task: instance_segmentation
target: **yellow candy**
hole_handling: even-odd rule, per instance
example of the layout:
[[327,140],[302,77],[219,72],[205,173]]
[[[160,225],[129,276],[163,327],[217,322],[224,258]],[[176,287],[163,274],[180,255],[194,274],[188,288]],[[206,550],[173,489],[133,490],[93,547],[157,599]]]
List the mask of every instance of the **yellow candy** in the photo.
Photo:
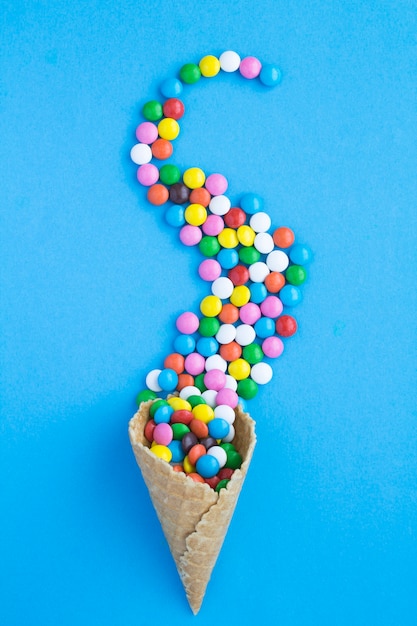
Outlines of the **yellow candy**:
[[230,302],[237,307],[241,307],[249,302],[251,294],[249,288],[245,285],[241,285],[235,287],[230,298]]
[[189,460],[188,455],[184,456],[183,465],[184,472],[188,474],[191,473],[195,472],[196,468],[191,464]]
[[225,228],[218,234],[218,240],[222,247],[230,249],[236,247],[239,243],[238,237],[236,231],[231,228]]
[[180,127],[177,121],[171,118],[164,118],[159,122],[158,127],[158,133],[161,138],[168,140],[173,140],[178,136],[180,131]]
[[221,312],[222,308],[222,302],[220,298],[213,295],[206,296],[201,302],[200,307],[201,313],[206,317],[215,317]]
[[212,55],[207,55],[200,60],[199,65],[200,70],[202,75],[206,77],[213,77],[219,73],[220,69],[220,63],[219,59]]
[[184,215],[186,222],[194,226],[200,226],[206,221],[207,217],[207,210],[203,205],[195,203],[196,204],[190,204],[186,209]]
[[214,411],[209,405],[205,404],[197,404],[192,410],[193,415],[195,419],[202,421],[207,424],[209,422],[214,418]]
[[231,376],[237,380],[241,380],[245,379],[249,376],[251,369],[250,365],[246,360],[239,358],[229,364],[228,371]]
[[191,407],[192,408],[190,403],[184,399],[179,397],[174,396],[167,399],[168,404],[175,410],[173,411],[182,410],[186,410],[191,411]]
[[172,458],[172,454],[170,449],[166,446],[159,444],[150,447],[151,452],[156,456],[161,459],[169,463],[170,462]]
[[186,170],[183,175],[183,181],[185,185],[191,189],[199,188],[203,186],[206,178],[204,172],[200,168],[194,167]]
[[253,245],[255,239],[256,233],[251,227],[246,225],[241,225],[237,230],[237,237],[239,242],[244,246],[248,247]]

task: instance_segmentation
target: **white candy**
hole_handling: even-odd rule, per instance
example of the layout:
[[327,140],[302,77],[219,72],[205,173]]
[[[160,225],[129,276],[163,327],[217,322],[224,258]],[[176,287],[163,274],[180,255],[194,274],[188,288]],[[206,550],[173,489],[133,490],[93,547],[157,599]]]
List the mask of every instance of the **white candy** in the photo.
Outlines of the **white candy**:
[[270,269],[265,262],[258,261],[249,266],[249,275],[252,282],[258,283],[262,283],[270,272]]
[[142,143],[138,143],[131,148],[130,155],[133,162],[139,165],[145,164],[150,162],[152,158],[152,151],[149,145]]
[[272,236],[268,233],[262,232],[255,235],[254,246],[261,254],[267,254],[274,250],[275,245]]
[[236,329],[236,335],[235,340],[239,345],[244,346],[251,344],[255,340],[256,334],[255,330],[251,325],[247,324],[240,324]]
[[215,407],[214,412],[214,417],[225,419],[229,424],[233,424],[235,420],[235,413],[233,408],[228,405],[219,405]]
[[211,290],[213,294],[221,299],[225,299],[229,298],[232,294],[234,289],[234,284],[229,278],[225,277],[220,277],[212,282]]
[[225,388],[232,389],[230,390],[236,391],[237,389],[237,382],[235,378],[230,375],[227,374],[226,377],[226,381]]
[[146,385],[151,391],[158,392],[162,391],[162,389],[158,383],[158,377],[162,370],[160,369],[155,369],[150,371],[147,375],[145,380],[146,384]]
[[273,371],[270,365],[264,362],[260,362],[252,366],[251,371],[251,378],[257,383],[262,385],[268,383],[272,379],[273,375]]
[[271,218],[267,213],[263,212],[259,212],[252,215],[249,222],[250,227],[257,233],[262,233],[268,231],[271,225]]
[[268,254],[266,259],[266,263],[268,267],[271,271],[282,272],[288,267],[289,263],[289,259],[286,253],[280,250],[274,250]]
[[233,72],[239,69],[241,60],[240,56],[236,52],[232,51],[226,51],[221,54],[219,58],[220,64],[221,69],[226,72]]
[[206,359],[205,366],[206,372],[207,372],[214,369],[218,369],[225,373],[227,368],[227,362],[218,354],[214,354]]
[[235,430],[233,425],[231,424],[230,423],[229,431],[228,435],[222,439],[222,442],[227,443],[228,443],[232,442],[235,436]]
[[219,393],[215,390],[205,390],[201,395],[209,406],[214,409],[216,405],[216,401],[217,393]]
[[201,390],[194,386],[186,386],[181,389],[179,396],[183,399],[187,400],[189,396],[196,395],[201,395]]
[[232,324],[224,324],[220,326],[220,327],[215,337],[217,341],[221,344],[227,344],[235,340],[236,334],[236,327]]
[[225,450],[221,447],[219,446],[212,446],[207,450],[207,454],[216,458],[219,463],[220,468],[224,467],[227,461],[227,454]]
[[210,200],[209,207],[211,213],[221,216],[225,215],[229,210],[231,206],[231,202],[230,202],[229,198],[223,195],[219,195],[214,197]]

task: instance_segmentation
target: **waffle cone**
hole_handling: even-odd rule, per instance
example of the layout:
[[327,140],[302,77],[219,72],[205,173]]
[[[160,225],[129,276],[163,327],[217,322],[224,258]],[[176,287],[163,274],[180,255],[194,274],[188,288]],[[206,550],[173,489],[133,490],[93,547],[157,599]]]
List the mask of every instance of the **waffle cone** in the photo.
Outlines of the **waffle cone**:
[[236,435],[233,442],[243,459],[242,467],[235,471],[226,488],[217,493],[209,485],[195,482],[182,472],[175,472],[170,465],[150,452],[149,444],[144,436],[144,427],[149,418],[149,408],[153,401],[140,404],[140,409],[129,422],[129,436],[135,456],[178,570],[191,608],[195,615],[200,609],[211,574],[224,540],[248,469],[256,442],[255,423],[248,414],[243,412],[239,406],[235,411],[236,415],[235,426]]

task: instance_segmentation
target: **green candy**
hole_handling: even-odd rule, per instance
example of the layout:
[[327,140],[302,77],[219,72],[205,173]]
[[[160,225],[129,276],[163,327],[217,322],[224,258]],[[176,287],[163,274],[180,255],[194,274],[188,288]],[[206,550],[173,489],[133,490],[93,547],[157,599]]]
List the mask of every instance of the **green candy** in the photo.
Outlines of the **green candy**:
[[258,387],[257,383],[253,380],[249,378],[238,381],[237,391],[238,395],[244,399],[249,400],[255,397],[258,392]]
[[147,402],[147,401],[156,399],[157,396],[155,392],[154,392],[150,390],[146,389],[138,393],[136,400],[138,407],[140,406],[142,402]]
[[156,411],[159,407],[167,405],[169,406],[168,402],[162,399],[157,399],[150,407],[149,414],[150,412],[150,417],[153,418]]
[[260,345],[256,343],[253,343],[248,345],[243,348],[243,357],[249,364],[253,365],[260,362],[264,357],[264,353]]
[[181,440],[186,433],[191,431],[190,430],[187,425],[186,425],[182,423],[173,423],[175,424],[171,424],[171,426],[173,433],[173,439],[176,440]]
[[291,284],[296,286],[300,285],[305,281],[307,277],[307,273],[304,267],[297,265],[292,265],[288,267],[285,273],[286,280]]
[[[207,388],[204,383],[204,373],[202,373],[194,377],[194,386],[196,387],[202,392],[207,390]],[[204,319],[206,318],[201,318]]]
[[[213,318],[203,317],[200,321],[199,328],[199,332],[202,336],[207,337],[213,337],[218,331],[220,327],[220,323],[217,318]],[[203,377],[204,379],[204,374]]]
[[163,116],[163,108],[161,103],[155,100],[153,100],[146,103],[145,104],[142,109],[142,113],[145,118],[146,119],[153,122],[160,120]]
[[208,257],[212,257],[218,254],[221,248],[221,246],[217,238],[213,236],[203,236],[199,244],[200,251],[204,256]]
[[260,260],[261,255],[260,252],[252,246],[246,247],[241,247],[238,253],[240,261],[249,265],[250,265]]
[[197,82],[201,77],[201,71],[198,65],[193,63],[188,63],[181,67],[179,74],[180,78],[184,83],[189,84],[193,84]]
[[235,450],[228,450],[230,451],[226,451],[227,455],[227,459],[226,463],[224,467],[227,468],[235,470],[240,468],[243,461],[242,456]]
[[221,447],[226,451],[226,453],[230,451],[236,451],[236,450],[235,446],[231,443],[221,443],[220,446]]
[[180,169],[176,166],[172,164],[164,164],[160,169],[159,173],[159,177],[161,182],[167,185],[172,185],[178,182],[181,178],[181,173]]
[[201,396],[197,395],[192,395],[188,397],[187,400],[191,406],[193,408],[198,405],[202,404],[206,404],[206,401]]
[[223,479],[219,481],[220,482],[216,485],[215,490],[217,492],[218,492],[222,489],[227,487],[227,483],[228,484],[230,479]]

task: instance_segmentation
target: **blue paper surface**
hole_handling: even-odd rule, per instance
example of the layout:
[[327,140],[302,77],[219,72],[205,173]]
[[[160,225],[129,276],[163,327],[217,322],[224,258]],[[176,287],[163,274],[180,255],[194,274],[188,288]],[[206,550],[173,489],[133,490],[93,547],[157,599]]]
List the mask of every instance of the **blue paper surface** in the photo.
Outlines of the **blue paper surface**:
[[[413,626],[417,621],[417,563],[416,254],[417,229],[416,2],[217,2],[42,2],[2,1],[0,94],[1,302],[1,590],[0,622],[6,626],[187,624],[276,623],[282,626],[329,625]],[[158,84],[177,73],[182,64],[229,49],[280,65],[283,83],[272,90],[232,74],[204,80],[184,91],[186,110],[172,160],[182,168],[196,166],[228,177],[230,198],[237,202],[244,192],[260,193],[275,226],[288,225],[315,253],[302,303],[295,312],[300,328],[274,366],[274,378],[247,407],[257,422],[258,447],[199,616],[193,617],[128,441],[127,425],[147,371],[160,366],[175,337],[175,317],[184,310],[196,310],[206,288],[197,277],[198,251],[181,247],[176,231],[165,224],[162,207],[149,207],[129,155],[143,102],[158,97]]]

